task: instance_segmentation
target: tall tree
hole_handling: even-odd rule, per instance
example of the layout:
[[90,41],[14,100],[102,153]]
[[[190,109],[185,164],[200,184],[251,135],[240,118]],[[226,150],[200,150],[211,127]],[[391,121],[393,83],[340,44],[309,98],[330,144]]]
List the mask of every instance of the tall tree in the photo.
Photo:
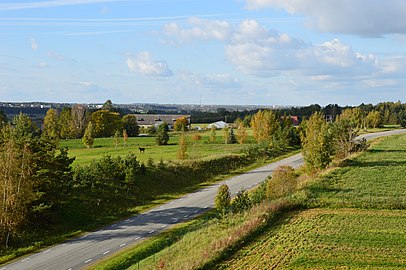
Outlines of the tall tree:
[[112,111],[113,109],[113,104],[111,100],[108,100],[103,104],[101,109],[104,110]]
[[47,112],[44,118],[44,120],[42,134],[43,137],[51,140],[55,140],[59,139],[59,130],[60,126],[58,124],[58,114],[56,110],[51,108]]
[[240,144],[244,144],[246,140],[248,135],[245,127],[243,123],[242,122],[238,125],[237,132],[237,139]]
[[118,146],[120,142],[120,134],[118,130],[117,129],[114,135],[114,141],[115,147],[119,147]]
[[336,157],[341,158],[345,158],[353,151],[355,143],[355,138],[358,134],[358,129],[353,127],[349,119],[342,118],[339,117],[336,122],[333,123],[332,128],[332,136],[334,152]]
[[236,136],[235,136],[233,127],[231,127],[229,133],[229,142],[230,144],[234,144],[238,142],[237,141]]
[[216,127],[213,125],[211,128],[210,136],[209,139],[210,143],[215,143],[216,139]]
[[169,130],[168,126],[165,122],[160,125],[159,125],[157,130],[156,133],[156,141],[157,145],[167,145],[169,140],[169,136],[168,132]]
[[123,142],[124,148],[127,144],[128,140],[128,134],[126,130],[127,129],[123,129],[123,135],[122,133],[123,138]]
[[29,210],[29,205],[35,200],[36,194],[34,191],[34,183],[32,177],[32,153],[30,150],[28,142],[24,142],[22,146],[18,144],[12,134],[13,132],[9,126],[3,129],[3,138],[6,139],[0,147],[0,173],[1,177],[0,186],[0,236],[1,240],[7,248],[11,236],[17,232],[19,228],[26,220]]
[[366,118],[367,123],[368,127],[376,128],[382,125],[382,121],[381,116],[379,112],[374,110],[374,111],[369,112]]
[[365,127],[365,117],[363,112],[360,108],[356,107],[357,108],[350,108],[343,110],[341,115],[339,115],[339,118],[342,119],[347,119],[351,125],[355,128],[361,128]]
[[89,122],[89,123],[84,133],[84,136],[82,137],[82,141],[84,144],[88,149],[93,145],[94,141],[94,131],[92,122]]
[[63,108],[60,114],[58,119],[59,131],[59,137],[64,139],[75,138],[74,129],[74,125],[72,119],[72,112],[71,108],[65,107],[67,108]]
[[187,118],[183,116],[178,118],[175,121],[174,126],[174,130],[177,131],[184,131],[188,130],[188,127],[189,123],[187,119],[185,119]]
[[230,143],[229,142],[230,137],[229,130],[228,126],[226,126],[223,128],[224,142],[226,144]]
[[187,140],[184,132],[182,132],[179,139],[179,149],[177,155],[177,157],[181,160],[187,159],[188,155],[187,154]]
[[73,131],[76,138],[80,138],[84,136],[83,135],[89,121],[89,117],[88,116],[86,107],[83,105],[74,105],[71,111],[72,117],[71,117],[73,125]]
[[320,169],[324,169],[330,163],[332,151],[330,131],[325,119],[324,115],[320,112],[315,112],[306,123],[306,127],[305,136],[302,140],[302,150],[306,166],[310,171],[316,171]]
[[122,121],[121,121],[119,113],[106,110],[99,110],[94,112],[93,112],[91,116],[91,121],[93,124],[94,131],[95,133],[95,137],[109,137],[113,135],[117,130],[121,130],[122,128]]
[[253,135],[256,140],[258,143],[263,142],[270,142],[272,138],[273,135],[277,129],[279,122],[279,120],[274,112],[270,110],[259,110],[253,117],[251,121],[251,126],[253,130]]
[[124,116],[123,116],[122,120],[123,124],[123,128],[126,130],[129,137],[134,137],[139,135],[139,127],[136,116],[132,114],[128,114]]
[[18,140],[26,138],[31,138],[36,135],[38,134],[38,129],[32,121],[28,115],[21,113],[20,114],[13,117],[13,121],[14,127],[15,125],[14,132],[15,136]]

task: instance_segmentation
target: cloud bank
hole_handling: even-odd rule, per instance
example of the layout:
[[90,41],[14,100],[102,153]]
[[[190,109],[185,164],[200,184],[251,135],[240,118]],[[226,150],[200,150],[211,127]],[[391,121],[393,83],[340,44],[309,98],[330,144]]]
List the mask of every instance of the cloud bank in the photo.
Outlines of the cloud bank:
[[[173,23],[164,27],[163,34],[173,42],[184,43],[193,40],[205,40],[212,39],[224,42],[226,59],[239,71],[243,73],[260,77],[278,76],[282,73],[297,72],[304,75],[314,76],[323,75],[365,75],[377,72],[381,69],[377,57],[371,54],[365,55],[355,51],[347,44],[335,39],[318,44],[311,44],[304,41],[262,26],[256,20],[246,20],[235,26],[223,21],[199,20],[193,20],[189,26],[183,26]],[[177,30],[168,32],[168,28]]]
[[370,36],[377,37],[388,34],[406,34],[406,20],[404,20],[406,13],[406,6],[404,0],[388,0],[384,1],[378,0],[315,0],[246,0],[248,9],[261,9],[267,7],[286,10],[289,14],[296,15],[303,15],[309,18],[308,25],[321,31],[326,32],[353,34],[363,36]]

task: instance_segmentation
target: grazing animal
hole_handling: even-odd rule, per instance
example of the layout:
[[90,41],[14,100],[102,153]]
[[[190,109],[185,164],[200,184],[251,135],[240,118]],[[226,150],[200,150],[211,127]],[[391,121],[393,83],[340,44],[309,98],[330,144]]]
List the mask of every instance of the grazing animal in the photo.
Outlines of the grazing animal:
[[143,148],[139,147],[139,149],[140,153],[144,153],[145,152],[145,148]]

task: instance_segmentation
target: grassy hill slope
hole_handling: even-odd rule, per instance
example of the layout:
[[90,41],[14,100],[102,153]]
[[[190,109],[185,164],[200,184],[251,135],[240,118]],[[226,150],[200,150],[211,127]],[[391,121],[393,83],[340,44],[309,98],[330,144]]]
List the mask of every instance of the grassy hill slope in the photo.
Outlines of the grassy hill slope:
[[279,226],[272,226],[262,234],[225,260],[216,265],[214,269],[381,269],[406,269],[406,135],[383,138],[380,143],[374,145],[368,151],[357,157],[344,162],[340,168],[324,176],[310,184],[306,189],[310,193],[308,205],[312,209],[292,213],[279,222]]

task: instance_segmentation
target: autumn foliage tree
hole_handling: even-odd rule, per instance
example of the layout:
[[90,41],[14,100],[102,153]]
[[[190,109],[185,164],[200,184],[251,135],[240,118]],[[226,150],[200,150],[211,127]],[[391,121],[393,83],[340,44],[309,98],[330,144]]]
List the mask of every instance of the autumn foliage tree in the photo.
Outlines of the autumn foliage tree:
[[273,134],[275,133],[278,127],[279,121],[279,120],[274,112],[270,110],[260,110],[253,116],[251,122],[251,126],[253,130],[253,135],[255,139],[258,143],[266,142],[270,142]]
[[177,155],[177,157],[181,160],[187,159],[188,155],[187,154],[187,142],[186,137],[184,132],[182,132],[179,139],[179,149]]
[[84,133],[84,137],[83,135],[82,140],[83,143],[88,149],[93,145],[94,141],[94,131],[92,122],[89,122],[89,123]]
[[20,114],[14,121],[15,126],[8,125],[2,128],[0,132],[0,195],[2,199],[0,202],[0,242],[6,246],[8,245],[13,236],[22,230],[22,226],[29,223],[34,224],[46,224],[50,223],[55,209],[60,207],[69,194],[72,182],[72,174],[70,166],[74,159],[68,158],[67,149],[61,149],[57,152],[55,141],[43,137],[39,137],[29,117]]
[[218,189],[214,204],[216,209],[220,212],[224,214],[229,209],[231,201],[231,194],[229,188],[226,184],[222,184]]
[[174,130],[177,131],[184,131],[188,130],[188,127],[189,123],[186,117],[183,116],[176,119],[174,125]]
[[307,168],[311,171],[316,171],[327,167],[331,160],[331,156],[333,149],[331,143],[331,137],[329,127],[325,119],[324,115],[320,112],[315,112],[309,119],[306,123],[306,129],[304,133],[304,137],[302,139],[302,151],[304,158],[305,163]]
[[109,137],[115,134],[116,131],[122,129],[122,124],[121,119],[119,113],[110,111],[108,110],[99,110],[97,111],[92,113],[91,120],[93,124],[94,131],[95,137]]
[[246,141],[248,135],[245,127],[244,126],[243,122],[239,123],[237,130],[237,136],[236,134],[237,140],[240,144],[244,144]]
[[51,108],[47,112],[44,118],[43,128],[42,132],[42,136],[48,139],[55,140],[59,139],[60,132],[59,134],[60,127],[58,124],[58,114],[56,110]]

